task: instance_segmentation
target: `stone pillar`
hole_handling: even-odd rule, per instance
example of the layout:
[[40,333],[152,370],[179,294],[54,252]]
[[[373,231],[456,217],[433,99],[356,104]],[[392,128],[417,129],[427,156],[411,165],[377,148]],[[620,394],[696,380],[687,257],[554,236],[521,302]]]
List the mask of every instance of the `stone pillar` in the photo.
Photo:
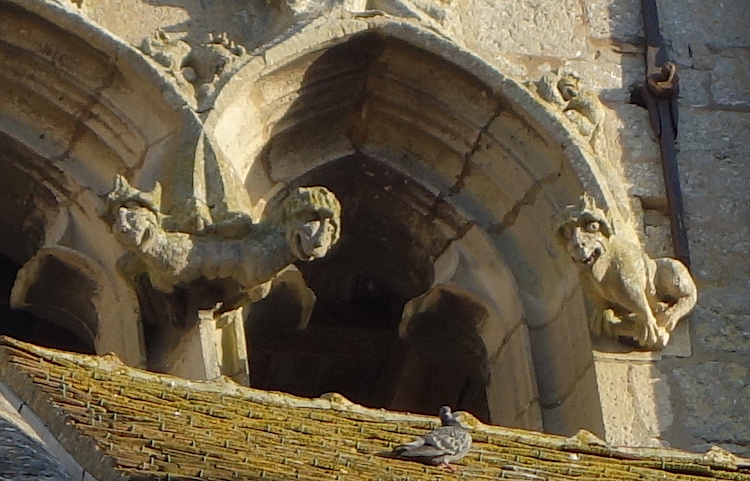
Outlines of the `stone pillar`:
[[249,385],[249,367],[248,352],[245,333],[244,314],[245,308],[241,307],[220,315],[215,322],[216,331],[214,336],[219,366],[221,374],[231,378],[240,384]]
[[202,310],[197,312],[198,320],[188,331],[183,333],[181,342],[177,345],[173,355],[173,361],[169,367],[169,374],[191,379],[204,380],[216,378],[221,374],[215,344],[216,331],[215,322],[209,310]]
[[190,329],[181,332],[181,341],[173,347],[172,352],[164,357],[166,361],[162,369],[173,375],[196,380],[209,380],[223,375],[231,378],[240,384],[249,385],[248,357],[243,318],[243,307],[223,313],[217,313],[217,308],[211,309],[196,309],[192,310],[197,318]]

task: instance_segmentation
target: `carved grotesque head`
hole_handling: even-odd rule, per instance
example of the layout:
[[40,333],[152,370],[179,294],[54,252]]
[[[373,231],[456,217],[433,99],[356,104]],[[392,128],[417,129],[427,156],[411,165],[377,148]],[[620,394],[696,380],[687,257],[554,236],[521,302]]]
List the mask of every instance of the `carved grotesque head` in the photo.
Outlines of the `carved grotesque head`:
[[570,72],[562,72],[559,80],[557,86],[564,100],[569,101],[578,95],[580,88],[581,78],[577,74]]
[[117,211],[113,230],[118,240],[127,247],[131,248],[138,247],[149,241],[158,229],[159,223],[156,215],[151,209],[136,205],[120,206]]
[[603,210],[597,207],[594,198],[587,194],[583,194],[578,205],[571,205],[567,207],[567,219],[558,229],[558,236],[575,263],[581,266],[592,266],[601,256],[607,252],[610,237],[613,233],[611,222]]
[[334,194],[324,187],[301,187],[294,190],[283,203],[283,221],[286,226],[286,235],[288,244],[294,256],[301,260],[311,260],[325,256],[331,248],[340,239],[340,219],[341,207]]

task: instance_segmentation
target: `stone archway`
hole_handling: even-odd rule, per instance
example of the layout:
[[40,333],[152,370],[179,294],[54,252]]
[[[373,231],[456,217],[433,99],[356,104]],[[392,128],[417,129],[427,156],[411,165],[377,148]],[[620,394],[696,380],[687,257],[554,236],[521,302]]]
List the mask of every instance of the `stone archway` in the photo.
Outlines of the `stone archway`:
[[[77,345],[82,349],[99,353],[114,352],[130,365],[145,366],[145,357],[138,305],[134,292],[117,273],[116,261],[123,250],[112,237],[105,215],[104,195],[111,190],[115,174],[137,175],[146,186],[153,181],[164,153],[189,122],[184,111],[177,108],[178,96],[164,96],[171,88],[138,52],[71,12],[47,2],[23,2],[23,7],[4,2],[0,3],[0,81],[5,85],[0,95],[0,220],[4,233],[0,246],[0,254],[11,259],[20,268],[6,280],[15,284],[9,299],[12,307],[35,314],[38,322],[51,324],[65,333],[57,347],[66,348]],[[2,332],[23,337],[23,330],[11,329]],[[78,342],[62,342],[68,335]]]
[[[507,414],[489,418],[494,422],[537,428],[532,412],[541,413],[545,430],[567,434],[581,427],[601,433],[601,420],[589,338],[578,277],[553,235],[565,205],[573,203],[585,189],[612,206],[612,192],[587,147],[525,89],[457,47],[411,25],[391,24],[372,26],[354,20],[341,29],[310,28],[272,49],[266,57],[267,64],[251,63],[230,82],[217,100],[217,111],[206,121],[217,143],[244,179],[258,215],[280,190],[327,169],[331,177],[315,176],[315,182],[335,188],[333,164],[343,169],[364,158],[378,167],[370,170],[373,185],[380,182],[385,197],[393,187],[386,179],[399,177],[415,184],[421,193],[405,200],[403,205],[442,232],[441,244],[431,251],[421,246],[430,273],[423,278],[431,286],[442,283],[466,290],[489,306],[494,319],[480,335],[492,361],[509,367],[505,373],[509,384],[524,386],[515,400],[515,409],[496,409]],[[402,240],[388,239],[407,250],[422,235],[414,225],[385,208],[373,222],[393,220],[404,228]],[[366,198],[367,188],[357,188],[352,207],[375,201]],[[360,227],[344,223],[344,232]],[[393,289],[392,278],[381,290]]]
[[[8,165],[21,185],[40,187],[26,210],[0,209],[0,219],[18,230],[31,225],[21,252],[2,251],[23,266],[41,249],[72,248],[79,257],[51,256],[39,263],[55,272],[87,272],[85,283],[108,288],[110,298],[133,309],[119,311],[106,301],[93,305],[96,327],[89,329],[96,352],[116,351],[128,364],[146,364],[135,293],[117,274],[114,263],[123,250],[112,238],[103,211],[102,196],[110,191],[115,173],[125,174],[140,189],[151,190],[156,180],[183,176],[189,189],[167,185],[167,208],[179,209],[180,198],[197,193],[204,178],[184,164],[224,158],[245,182],[256,219],[282,190],[299,183],[337,183],[336,174],[353,167],[363,176],[343,207],[362,206],[363,215],[351,225],[349,260],[361,251],[396,249],[399,255],[363,266],[332,257],[331,261],[352,288],[348,308],[364,309],[394,332],[399,322],[398,307],[442,285],[463,292],[486,311],[487,322],[473,324],[489,364],[488,371],[518,387],[513,397],[488,400],[489,421],[564,433],[583,427],[601,432],[601,419],[578,277],[553,236],[561,211],[585,190],[596,197],[602,207],[619,208],[588,147],[525,89],[452,43],[409,23],[337,17],[310,25],[247,62],[224,87],[205,123],[141,55],[75,17],[63,14],[48,6],[36,13],[3,3],[7,28],[3,28],[0,75],[10,87],[2,92],[3,169]],[[323,269],[311,264],[305,273],[320,292],[336,290]],[[399,267],[408,264],[401,272],[415,280],[403,283],[384,266]],[[28,285],[25,292],[56,286],[57,281]],[[378,190],[397,199],[389,203],[373,197]],[[330,310],[313,318],[313,324],[332,318]],[[73,311],[89,309],[79,298]],[[386,240],[369,243],[384,231]],[[48,20],[57,13],[61,24]]]

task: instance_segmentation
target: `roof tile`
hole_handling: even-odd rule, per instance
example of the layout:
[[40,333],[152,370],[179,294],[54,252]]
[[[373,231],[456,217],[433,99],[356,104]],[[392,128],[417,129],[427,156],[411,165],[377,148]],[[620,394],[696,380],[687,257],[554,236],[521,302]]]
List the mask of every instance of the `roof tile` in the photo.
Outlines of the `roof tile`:
[[710,479],[750,480],[750,465],[738,459],[696,455],[673,450],[617,450],[586,433],[570,438],[484,425],[469,416],[465,419],[474,426],[474,445],[457,475],[429,466],[391,458],[386,455],[394,446],[438,425],[437,418],[360,407],[337,396],[309,399],[243,387],[225,379],[211,382],[190,381],[127,367],[110,355],[100,357],[61,352],[4,338],[0,339],[0,376],[43,420],[84,468],[100,479],[229,480],[429,480],[458,479],[575,480],[639,480],[694,481]]

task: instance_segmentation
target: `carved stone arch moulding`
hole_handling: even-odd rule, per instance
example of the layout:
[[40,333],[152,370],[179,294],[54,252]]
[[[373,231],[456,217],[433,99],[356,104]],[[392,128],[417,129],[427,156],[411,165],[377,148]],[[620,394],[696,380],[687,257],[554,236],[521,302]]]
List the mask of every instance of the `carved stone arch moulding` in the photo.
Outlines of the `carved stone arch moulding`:
[[[146,365],[138,306],[133,288],[119,276],[114,265],[124,250],[111,234],[110,225],[101,217],[106,209],[105,198],[117,173],[125,173],[149,188],[169,163],[168,153],[189,130],[201,131],[182,97],[139,51],[119,40],[74,11],[50,2],[20,0],[0,2],[0,79],[5,87],[0,95],[0,149],[3,189],[8,192],[24,187],[17,201],[24,205],[14,210],[11,202],[0,213],[3,225],[16,226],[18,236],[27,238],[18,244],[28,248],[22,253],[2,251],[20,263],[23,281],[14,288],[16,306],[53,316],[67,310],[70,318],[81,320],[81,328],[97,353],[114,352],[130,365]],[[89,279],[93,289],[89,303],[81,299],[66,304],[59,292],[66,282],[75,284],[76,280]],[[41,309],[39,299],[56,297],[63,303],[53,308]],[[111,310],[112,301],[121,304],[119,309]]]
[[[36,169],[24,177],[52,192],[54,200],[38,208],[67,209],[66,225],[55,225],[56,236],[41,233],[33,248],[45,247],[45,252],[76,252],[89,262],[58,262],[61,256],[34,257],[33,251],[19,261],[28,263],[23,284],[16,289],[16,305],[41,312],[38,302],[28,302],[28,293],[38,299],[65,279],[29,279],[33,275],[53,271],[60,277],[90,274],[98,262],[114,291],[114,296],[127,306],[105,321],[99,311],[72,313],[72,318],[82,320],[83,337],[95,338],[95,350],[111,349],[127,362],[200,379],[227,373],[246,383],[246,353],[242,346],[224,346],[222,339],[242,339],[238,310],[244,304],[266,294],[268,280],[296,258],[312,259],[323,256],[339,237],[339,203],[323,189],[299,189],[290,194],[285,209],[263,225],[254,225],[243,184],[204,129],[195,96],[184,95],[185,89],[158,61],[107,33],[76,12],[48,2],[20,0],[1,4],[2,80],[10,87],[3,91],[2,134],[20,146],[6,149],[9,165],[18,170]],[[244,51],[224,37],[215,37],[190,59],[197,70],[200,59],[224,63],[212,54],[242,56]],[[26,150],[34,152],[33,163],[22,162]],[[213,92],[204,92],[198,103],[211,100]],[[166,244],[174,249],[161,252],[158,248]],[[73,309],[87,311],[84,302]],[[206,325],[217,332],[201,332]]]
[[[246,63],[225,85],[205,123],[217,147],[245,182],[256,217],[280,190],[309,178],[344,186],[334,172],[357,168],[365,175],[359,197],[343,198],[343,243],[347,237],[347,205],[408,225],[405,208],[443,227],[442,247],[430,252],[432,276],[442,271],[452,245],[464,252],[458,270],[468,271],[488,255],[474,245],[487,244],[499,264],[507,267],[512,282],[467,277],[448,280],[471,293],[509,291],[520,300],[520,317],[529,328],[527,337],[545,430],[565,432],[578,425],[601,432],[601,420],[589,415],[599,409],[585,309],[579,278],[565,250],[560,247],[556,233],[566,205],[573,204],[584,191],[592,194],[602,206],[622,210],[620,183],[603,173],[589,142],[571,122],[564,122],[536,94],[450,41],[411,23],[386,19],[334,18],[310,25]],[[399,199],[389,211],[363,208],[371,202],[386,204],[388,196]],[[375,185],[382,189],[379,199],[361,197],[375,191]],[[415,228],[407,235],[422,239],[427,235]],[[482,239],[467,247],[466,238]],[[403,187],[413,182],[418,188]]]
[[107,325],[107,321],[115,320],[119,307],[113,289],[101,264],[73,249],[59,246],[41,248],[18,272],[10,298],[11,306],[17,309],[23,309],[48,319],[66,329],[83,342],[93,352],[100,350],[106,352],[101,345],[100,338],[105,342],[110,341],[103,332],[116,326]]
[[[521,85],[451,41],[413,23],[382,16],[334,15],[320,18],[252,55],[220,36],[186,54],[182,73],[195,91],[190,95],[152,51],[171,39],[157,36],[145,48],[151,59],[60,6],[28,0],[0,4],[0,77],[9,87],[0,94],[2,138],[12,139],[1,160],[20,172],[25,151],[35,152],[23,178],[41,184],[56,200],[35,210],[66,205],[65,224],[41,235],[34,248],[81,256],[25,256],[26,273],[38,272],[64,258],[65,269],[107,280],[114,297],[130,307],[105,329],[101,319],[83,322],[97,336],[97,351],[109,346],[129,363],[193,378],[209,378],[224,374],[248,383],[245,308],[272,291],[275,279],[291,262],[327,258],[297,265],[305,278],[318,283],[314,297],[326,304],[326,291],[339,292],[327,271],[340,273],[350,307],[396,325],[405,305],[447,312],[452,305],[464,306],[475,314],[490,366],[509,355],[529,382],[516,393],[522,407],[507,412],[488,406],[489,420],[531,428],[543,428],[568,435],[580,427],[603,432],[599,406],[581,280],[570,259],[570,244],[560,246],[560,221],[584,191],[616,218],[629,218],[620,182],[596,158],[598,116],[580,107],[580,122],[566,120],[536,91]],[[230,66],[220,79],[198,68],[199,59]],[[299,327],[322,322],[307,303],[299,308]],[[608,331],[650,341],[659,335],[609,327]],[[607,322],[616,324],[630,314],[619,312]],[[25,281],[27,286],[52,286],[50,282]],[[19,306],[29,290],[17,287]],[[297,276],[296,292],[307,292]],[[172,70],[183,66],[164,57]]]

